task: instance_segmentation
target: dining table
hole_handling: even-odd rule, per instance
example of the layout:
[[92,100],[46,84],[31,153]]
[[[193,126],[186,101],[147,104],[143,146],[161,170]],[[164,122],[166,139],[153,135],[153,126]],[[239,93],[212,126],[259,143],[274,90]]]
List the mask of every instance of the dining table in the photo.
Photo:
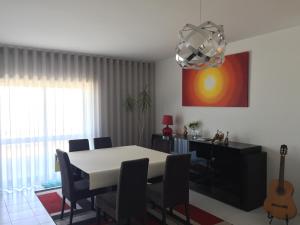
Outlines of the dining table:
[[148,178],[152,178],[162,176],[164,173],[166,159],[169,154],[143,147],[134,145],[126,146],[108,148],[91,150],[85,151],[67,152],[71,164],[79,169],[89,176],[89,188],[90,190],[112,186],[118,185],[119,174],[120,174],[121,163],[124,161],[139,159],[144,158],[149,158]]

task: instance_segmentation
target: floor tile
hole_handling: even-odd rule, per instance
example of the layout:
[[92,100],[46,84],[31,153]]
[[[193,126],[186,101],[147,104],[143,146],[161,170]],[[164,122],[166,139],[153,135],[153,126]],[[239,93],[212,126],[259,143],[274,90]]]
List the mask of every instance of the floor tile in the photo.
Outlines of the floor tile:
[[19,204],[9,205],[7,207],[7,211],[10,213],[20,212],[25,211],[29,209],[30,209],[30,207],[28,203],[27,204],[23,204],[17,205]]
[[10,221],[6,221],[6,222],[1,223],[3,222],[0,222],[0,225],[12,225]]
[[5,200],[1,197],[0,198],[0,205],[3,204],[5,204]]
[[[25,191],[27,193],[19,194],[0,194],[0,225],[55,225],[55,224],[36,196],[34,192]],[[190,200],[192,204],[231,223],[235,225],[265,225],[269,222],[263,209],[261,208],[248,212],[238,209],[226,204],[198,193],[190,191]],[[300,225],[300,218],[298,215],[296,218],[290,221],[290,225]],[[281,225],[285,222],[274,219],[272,225]]]
[[51,217],[48,215],[42,215],[40,216],[36,216],[36,217],[40,224],[47,223],[49,223],[53,221]]
[[49,215],[47,211],[42,207],[36,207],[38,208],[33,208],[32,210],[35,216],[45,215]]
[[11,221],[8,213],[1,213],[0,216],[0,224],[5,223],[7,223]]
[[28,204],[27,200],[22,198],[18,199],[17,198],[15,199],[16,198],[12,199],[6,200],[5,201],[6,206],[19,205],[21,205]]
[[0,209],[3,209],[1,208],[6,209],[6,205],[5,202],[1,203],[0,201]]
[[54,221],[50,221],[52,222],[43,223],[42,225],[56,225]]
[[24,194],[23,196],[22,192],[17,192],[13,193],[8,193],[4,195],[3,194],[3,198],[6,202],[7,201],[15,199],[24,199]]
[[38,201],[39,200],[35,193],[33,191],[32,193],[30,192],[26,193],[23,194],[24,198],[28,200],[29,201]]
[[25,219],[30,217],[34,217],[34,215],[31,209],[27,210],[19,212],[9,213],[9,216],[12,222],[16,220]]
[[32,208],[43,207],[43,206],[40,201],[34,201],[32,202],[28,202],[30,207]]
[[[268,225],[269,221],[266,214],[262,208],[258,208],[258,209],[247,212],[236,208],[222,202],[216,200],[190,190],[190,199],[191,203],[200,208],[204,210],[225,220],[234,225]],[[300,216],[298,215],[297,217],[290,221],[289,225],[300,225]],[[274,219],[271,225],[284,225],[286,221],[281,221]]]
[[7,214],[8,212],[6,206],[2,207],[0,209],[0,215],[3,214]]
[[37,219],[33,217],[31,218],[27,218],[18,220],[12,221],[12,225],[40,225],[39,221]]

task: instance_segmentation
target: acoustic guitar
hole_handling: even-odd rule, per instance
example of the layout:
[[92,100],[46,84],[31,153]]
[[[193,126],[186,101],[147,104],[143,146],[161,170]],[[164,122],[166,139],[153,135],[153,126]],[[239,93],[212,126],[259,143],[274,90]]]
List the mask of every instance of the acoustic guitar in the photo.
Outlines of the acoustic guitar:
[[271,224],[273,217],[280,219],[286,220],[287,225],[290,219],[296,216],[297,212],[297,209],[293,200],[292,196],[294,192],[294,186],[289,182],[284,180],[285,158],[288,149],[286,145],[281,145],[280,152],[280,163],[279,180],[273,180],[270,185],[267,198],[264,203],[264,209],[268,212],[268,216],[270,220],[270,224]]

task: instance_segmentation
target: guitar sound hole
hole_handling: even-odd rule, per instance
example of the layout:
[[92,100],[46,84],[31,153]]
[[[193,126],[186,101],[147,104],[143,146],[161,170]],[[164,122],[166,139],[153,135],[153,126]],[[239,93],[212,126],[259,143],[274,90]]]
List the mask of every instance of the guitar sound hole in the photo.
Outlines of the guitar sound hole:
[[285,190],[282,188],[277,188],[277,193],[280,195],[284,195],[285,194]]

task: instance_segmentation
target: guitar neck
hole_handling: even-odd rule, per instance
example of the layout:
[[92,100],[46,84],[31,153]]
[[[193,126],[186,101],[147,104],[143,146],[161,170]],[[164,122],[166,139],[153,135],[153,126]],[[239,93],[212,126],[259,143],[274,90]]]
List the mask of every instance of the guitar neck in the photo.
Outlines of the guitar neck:
[[284,178],[285,162],[285,156],[281,156],[280,163],[279,178],[279,183],[278,190],[281,192],[285,191],[284,190]]

